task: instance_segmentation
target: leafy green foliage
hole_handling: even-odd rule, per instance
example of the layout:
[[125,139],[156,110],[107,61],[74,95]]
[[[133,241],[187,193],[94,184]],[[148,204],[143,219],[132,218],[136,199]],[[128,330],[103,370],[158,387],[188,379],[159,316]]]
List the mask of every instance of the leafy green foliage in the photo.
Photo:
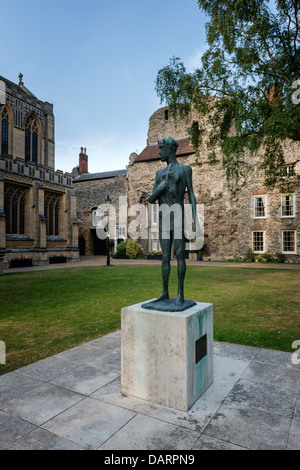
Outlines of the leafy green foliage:
[[141,253],[141,249],[139,245],[136,241],[137,240],[129,240],[127,243],[126,250],[126,254],[128,258],[132,259],[136,259]]
[[[206,25],[206,36],[208,48],[202,57],[202,67],[189,74],[179,57],[173,57],[168,65],[159,70],[155,85],[156,91],[162,102],[166,102],[173,116],[183,118],[192,109],[207,117],[212,128],[207,145],[210,163],[214,164],[218,162],[215,150],[218,146],[221,150],[222,160],[229,181],[243,176],[253,169],[253,159],[247,156],[262,155],[258,169],[264,173],[266,186],[271,187],[278,183],[282,186],[288,186],[287,179],[282,177],[282,169],[285,164],[283,156],[282,142],[286,139],[300,141],[300,104],[295,104],[292,97],[296,90],[291,86],[299,79],[300,65],[300,35],[299,0],[277,0],[273,11],[269,8],[267,0],[198,0],[200,9],[211,18]],[[198,150],[206,126],[203,119],[203,128],[191,126],[188,130],[194,148]]]
[[127,254],[126,253],[127,242],[125,241],[123,241],[119,243],[116,248],[116,252],[113,257],[116,258],[120,259],[124,259],[128,258]]

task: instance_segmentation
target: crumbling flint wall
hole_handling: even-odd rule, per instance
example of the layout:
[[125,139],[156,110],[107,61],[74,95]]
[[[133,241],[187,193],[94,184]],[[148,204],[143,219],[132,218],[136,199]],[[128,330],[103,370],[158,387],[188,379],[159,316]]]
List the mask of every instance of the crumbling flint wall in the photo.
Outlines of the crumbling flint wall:
[[77,200],[77,214],[79,226],[79,238],[83,238],[85,241],[85,255],[93,255],[93,238],[91,233],[92,223],[92,210],[102,204],[105,204],[105,198],[109,195],[112,204],[116,209],[117,216],[118,218],[119,197],[121,196],[125,197],[127,192],[127,184],[125,175],[121,175],[113,178],[105,179],[94,181],[87,181],[74,184]]

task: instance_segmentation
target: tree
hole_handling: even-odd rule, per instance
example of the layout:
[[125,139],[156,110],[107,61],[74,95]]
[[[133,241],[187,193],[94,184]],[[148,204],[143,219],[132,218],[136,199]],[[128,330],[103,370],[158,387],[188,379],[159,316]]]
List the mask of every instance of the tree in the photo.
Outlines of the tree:
[[[198,0],[199,8],[211,18],[206,25],[206,36],[208,47],[202,58],[202,66],[189,74],[180,58],[173,57],[168,65],[158,71],[155,85],[156,91],[162,102],[166,102],[173,116],[182,118],[189,110],[194,109],[203,115],[208,117],[212,126],[207,145],[211,165],[217,162],[216,145],[221,149],[222,161],[228,180],[237,179],[251,170],[254,159],[247,158],[247,155],[261,155],[259,168],[264,174],[266,187],[272,187],[278,183],[282,186],[287,184],[286,173],[286,166],[283,155],[282,142],[288,139],[300,142],[300,35],[299,0],[277,0],[271,10],[267,0]],[[188,131],[194,148],[198,150],[205,128],[196,123]]]

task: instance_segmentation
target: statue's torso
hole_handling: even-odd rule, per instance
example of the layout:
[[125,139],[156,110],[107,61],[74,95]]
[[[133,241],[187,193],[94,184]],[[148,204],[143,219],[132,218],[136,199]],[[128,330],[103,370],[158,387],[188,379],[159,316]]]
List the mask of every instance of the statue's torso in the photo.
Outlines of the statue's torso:
[[[159,223],[160,234],[164,233],[164,237],[168,236],[169,231],[176,231],[177,234],[176,238],[183,239],[184,221],[184,197],[186,185],[186,180],[184,166],[176,162],[171,165],[170,170],[166,167],[158,171],[157,176],[157,185],[166,180],[167,180],[167,189],[161,192],[158,198],[159,206],[160,204]],[[170,212],[165,211],[164,205],[171,209]]]
[[184,166],[177,162],[172,164],[168,172],[168,166],[158,171],[157,176],[157,184],[159,184],[167,178],[167,189],[160,194],[158,199],[160,204],[167,204],[170,206],[174,204],[178,204],[183,205],[184,200],[184,196],[186,184]]

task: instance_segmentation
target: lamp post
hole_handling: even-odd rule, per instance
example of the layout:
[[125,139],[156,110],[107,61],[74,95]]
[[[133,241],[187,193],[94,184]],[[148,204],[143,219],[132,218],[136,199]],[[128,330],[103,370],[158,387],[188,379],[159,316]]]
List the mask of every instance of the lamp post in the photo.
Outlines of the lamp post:
[[110,259],[109,246],[110,242],[109,233],[109,206],[111,202],[111,200],[108,195],[106,199],[105,198],[105,202],[108,206],[108,216],[107,233],[107,266],[110,266]]

